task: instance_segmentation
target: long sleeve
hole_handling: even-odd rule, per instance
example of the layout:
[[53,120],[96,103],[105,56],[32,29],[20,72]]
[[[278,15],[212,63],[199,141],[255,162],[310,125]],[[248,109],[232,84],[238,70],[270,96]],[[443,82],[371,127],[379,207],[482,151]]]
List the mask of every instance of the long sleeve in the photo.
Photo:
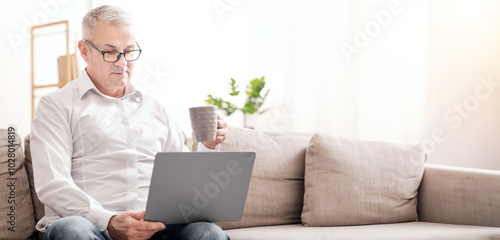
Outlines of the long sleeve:
[[[35,184],[37,194],[42,203],[48,208],[60,217],[75,215],[83,216],[93,223],[102,231],[106,230],[110,217],[116,213],[107,210],[98,202],[87,194],[75,184],[71,175],[72,167],[72,162],[73,142],[70,123],[70,111],[61,106],[57,106],[51,99],[43,97],[40,101],[32,124],[31,145]],[[47,226],[38,226],[42,229]]]
[[203,143],[199,142],[198,145],[198,150],[196,151],[201,152],[218,152],[220,149],[220,144],[215,147],[217,148],[213,149],[207,148]]

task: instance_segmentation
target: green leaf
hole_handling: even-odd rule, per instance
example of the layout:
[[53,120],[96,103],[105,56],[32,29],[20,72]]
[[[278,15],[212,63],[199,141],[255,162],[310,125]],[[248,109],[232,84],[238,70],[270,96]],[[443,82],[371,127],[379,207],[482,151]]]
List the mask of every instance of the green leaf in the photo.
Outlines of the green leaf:
[[254,114],[258,110],[255,104],[256,103],[251,102],[247,102],[241,110],[243,113]]
[[[215,98],[211,95],[208,95],[208,98],[204,101],[208,104],[217,106],[219,110],[224,110],[227,116],[229,116],[238,110],[242,112],[246,117],[248,113],[249,114],[256,114],[254,113],[262,114],[267,111],[267,109],[259,112],[260,107],[263,105],[268,95],[270,90],[267,90],[262,97],[261,92],[265,87],[265,78],[264,76],[260,78],[256,78],[249,82],[246,87],[246,91],[247,97],[243,107],[239,108],[234,104],[228,101],[225,101],[219,97]],[[230,96],[238,96],[240,92],[238,90],[238,86],[232,77],[229,83],[230,87],[229,92]]]
[[231,77],[231,82],[229,83],[231,88],[230,89],[230,93],[229,91],[230,96],[235,96],[239,95],[239,93],[241,92],[237,91],[239,86],[235,85],[236,81],[232,78]]
[[265,87],[265,81],[263,76],[261,79],[257,78],[252,80],[247,86],[246,92],[248,97],[251,98],[258,98],[262,97],[260,95],[261,90]]
[[235,111],[239,109],[234,105],[227,101],[224,101],[223,104],[224,105],[223,108],[225,111],[227,116],[229,116],[235,112]]
[[268,111],[270,109],[266,109],[258,113],[260,115]]
[[219,110],[222,110],[223,108],[222,104],[225,102],[220,98],[213,98],[212,95],[208,95],[208,97],[205,101],[207,104],[217,106]]

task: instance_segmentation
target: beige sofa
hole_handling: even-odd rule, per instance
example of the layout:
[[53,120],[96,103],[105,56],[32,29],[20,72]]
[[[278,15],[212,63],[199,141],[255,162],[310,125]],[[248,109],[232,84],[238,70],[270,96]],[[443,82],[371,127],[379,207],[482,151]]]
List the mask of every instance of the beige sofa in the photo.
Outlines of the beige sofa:
[[[349,140],[321,134],[279,133],[255,131],[250,129],[230,127],[230,132],[220,151],[255,151],[257,155],[242,221],[218,223],[232,239],[500,239],[500,172],[424,164],[426,156],[418,146],[407,146],[395,144]],[[24,139],[24,153],[22,149],[20,136],[9,134],[8,129],[0,130],[0,210],[0,239],[39,239],[40,235],[34,229],[34,224],[43,214],[43,206],[39,203],[33,190],[32,176],[28,137]],[[14,214],[15,232],[8,230],[12,226],[10,220]],[[16,136],[14,142],[8,143],[9,136]],[[10,160],[9,151],[14,153],[15,161]],[[15,205],[8,201],[13,195],[15,199]]]

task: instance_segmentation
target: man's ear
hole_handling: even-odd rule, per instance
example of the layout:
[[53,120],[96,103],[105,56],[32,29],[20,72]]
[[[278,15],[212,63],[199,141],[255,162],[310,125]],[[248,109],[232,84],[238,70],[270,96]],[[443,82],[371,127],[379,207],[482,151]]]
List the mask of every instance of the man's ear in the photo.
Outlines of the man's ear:
[[81,55],[85,62],[88,63],[89,61],[89,55],[88,57],[89,52],[88,45],[84,43],[86,42],[82,40],[81,40],[79,41],[78,42],[78,47]]

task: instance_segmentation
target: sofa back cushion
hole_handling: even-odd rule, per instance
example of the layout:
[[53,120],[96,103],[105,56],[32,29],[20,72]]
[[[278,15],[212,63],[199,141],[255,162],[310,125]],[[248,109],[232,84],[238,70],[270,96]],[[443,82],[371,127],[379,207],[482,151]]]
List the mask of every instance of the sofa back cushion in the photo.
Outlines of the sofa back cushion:
[[[38,222],[44,215],[44,205],[42,204],[37,196],[34,183],[33,167],[31,154],[30,147],[30,135],[31,134],[27,135],[24,141],[25,153],[25,165],[28,178],[30,185],[30,190],[32,198],[35,217],[35,221]],[[43,234],[42,232],[38,232],[38,239],[43,239]]]
[[308,147],[306,156],[304,208],[302,215],[302,222],[307,226],[339,226],[417,221],[417,193],[423,174],[426,155],[419,146],[413,146],[379,142],[344,139],[316,133],[312,138]]
[[247,128],[229,127],[229,132],[225,140],[221,145],[221,151],[252,151],[256,152],[256,156],[248,193],[243,216],[241,221],[218,223],[223,229],[286,224],[300,223],[301,212],[303,203],[304,185],[304,169],[305,153],[311,134],[285,133],[279,133],[255,131]]
[[24,165],[24,155],[21,144],[22,140],[20,136],[15,133],[15,128],[10,128],[6,129],[0,129],[0,214],[0,239],[30,239],[35,231],[35,222],[31,197],[29,183]]

